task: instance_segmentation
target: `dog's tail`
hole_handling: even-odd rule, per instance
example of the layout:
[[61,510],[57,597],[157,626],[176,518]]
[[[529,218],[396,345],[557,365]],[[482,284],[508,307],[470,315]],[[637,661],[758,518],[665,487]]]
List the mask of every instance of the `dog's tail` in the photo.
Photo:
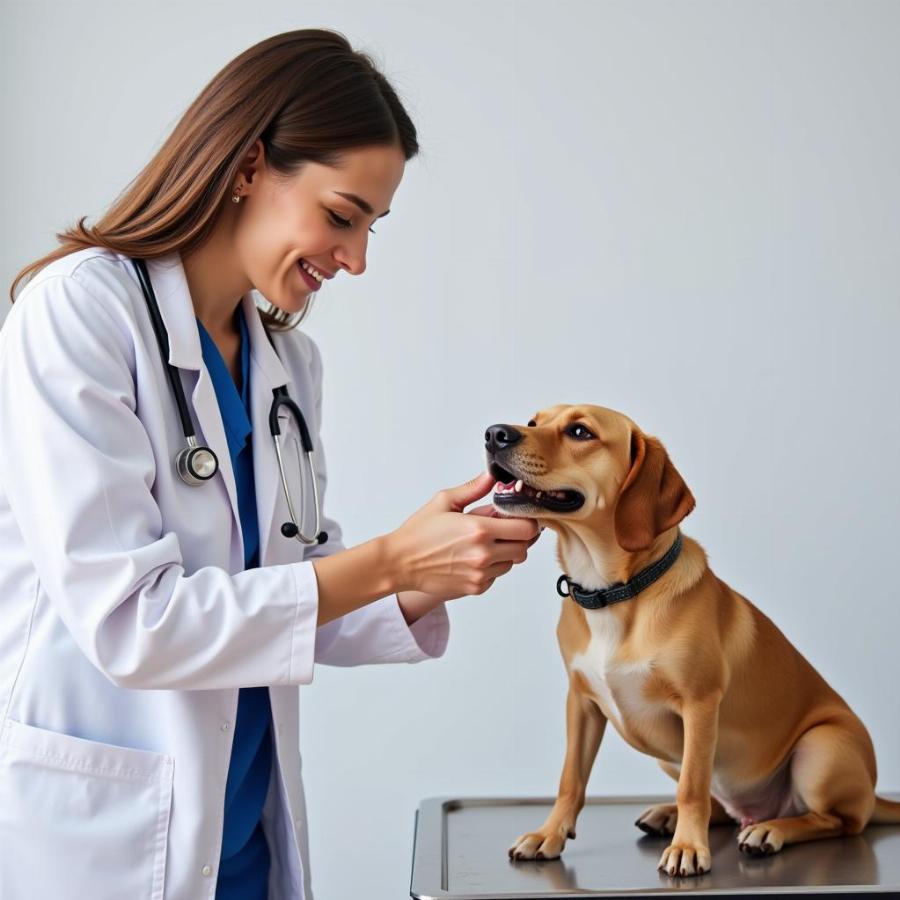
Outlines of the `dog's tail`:
[[892,801],[876,796],[876,800],[874,810],[869,822],[871,824],[900,824],[900,802]]

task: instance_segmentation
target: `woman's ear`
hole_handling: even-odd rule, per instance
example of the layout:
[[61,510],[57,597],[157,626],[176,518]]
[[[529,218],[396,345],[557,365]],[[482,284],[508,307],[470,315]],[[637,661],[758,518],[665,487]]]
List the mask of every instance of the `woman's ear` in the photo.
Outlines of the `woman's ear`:
[[631,437],[631,467],[619,493],[615,510],[615,527],[618,543],[627,551],[646,549],[659,534],[677,524],[692,511],[696,502],[682,477],[671,462],[665,449],[658,439],[635,430]]

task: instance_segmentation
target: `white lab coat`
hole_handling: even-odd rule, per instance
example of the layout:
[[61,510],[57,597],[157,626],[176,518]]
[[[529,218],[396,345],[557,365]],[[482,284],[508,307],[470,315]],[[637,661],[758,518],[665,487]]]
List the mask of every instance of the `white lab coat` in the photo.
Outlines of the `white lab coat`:
[[[276,754],[262,820],[271,850],[270,899],[312,900],[299,745],[299,685],[312,682],[315,661],[338,665],[417,661],[443,654],[449,626],[443,604],[408,628],[393,594],[317,629],[317,584],[311,559],[343,549],[338,522],[322,517],[330,540],[311,549],[279,533],[288,516],[267,419],[274,387],[284,384],[306,416],[315,447],[320,498],[325,497],[326,469],[320,435],[322,363],[316,343],[305,332],[272,333],[281,359],[272,351],[251,292],[241,298],[251,341],[252,435],[261,567],[245,571],[236,487],[214,387],[205,365],[183,265],[177,253],[148,262],[150,275],[200,442],[213,448],[221,472],[201,487],[184,484],[172,462],[185,440],[143,294],[127,257],[94,247],[56,260],[28,284],[10,310],[0,333],[0,893],[3,900],[58,900],[62,898],[178,900],[213,899],[223,824],[223,801],[240,686],[269,685]],[[283,434],[298,437],[291,421]]]

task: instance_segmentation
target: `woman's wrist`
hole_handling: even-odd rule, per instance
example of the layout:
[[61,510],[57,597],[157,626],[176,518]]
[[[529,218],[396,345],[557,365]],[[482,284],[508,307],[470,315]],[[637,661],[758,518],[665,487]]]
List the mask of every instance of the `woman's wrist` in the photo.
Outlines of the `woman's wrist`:
[[312,559],[318,587],[318,626],[382,598],[404,589],[404,581],[394,545],[382,535],[369,541],[329,555]]
[[411,625],[443,602],[443,598],[420,591],[399,591],[397,592],[398,603],[407,625]]
[[407,554],[398,544],[397,532],[389,532],[373,539],[373,543],[377,542],[382,576],[386,583],[390,584],[390,593],[397,593],[414,590],[414,586],[410,581],[406,570],[405,561]]

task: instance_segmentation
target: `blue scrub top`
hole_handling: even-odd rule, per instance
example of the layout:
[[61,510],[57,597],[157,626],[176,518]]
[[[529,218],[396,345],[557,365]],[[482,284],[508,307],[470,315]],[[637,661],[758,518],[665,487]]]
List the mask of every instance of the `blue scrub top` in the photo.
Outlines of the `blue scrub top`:
[[[240,688],[231,757],[226,786],[222,848],[216,890],[216,900],[266,900],[270,859],[268,846],[260,822],[260,815],[268,790],[272,762],[271,717],[268,687]],[[249,381],[249,338],[243,310],[240,304],[237,311],[241,340],[241,388],[239,393],[231,374],[215,343],[197,318],[204,361],[212,379],[225,430],[237,488],[239,513],[244,543],[245,570],[259,565],[259,534],[256,510],[251,437],[252,432]]]

